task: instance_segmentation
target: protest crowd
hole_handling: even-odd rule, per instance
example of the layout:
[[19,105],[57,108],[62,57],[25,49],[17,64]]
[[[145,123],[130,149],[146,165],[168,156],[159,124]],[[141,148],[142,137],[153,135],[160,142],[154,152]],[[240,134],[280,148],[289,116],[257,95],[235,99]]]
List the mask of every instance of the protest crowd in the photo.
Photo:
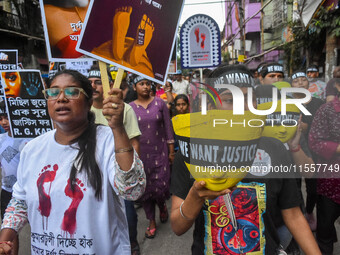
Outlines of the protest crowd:
[[[3,100],[1,106],[0,124],[3,129],[0,139],[2,178],[1,211],[3,220],[0,247],[2,254],[18,253],[17,233],[27,221],[32,227],[32,240],[42,238],[41,228],[59,227],[57,219],[62,218],[61,228],[67,235],[49,234],[44,237],[47,243],[56,238],[57,242],[73,242],[78,232],[85,233],[80,239],[99,254],[141,254],[137,238],[138,223],[136,209],[141,206],[149,223],[145,233],[146,238],[153,239],[157,234],[157,225],[170,221],[174,233],[181,235],[195,225],[192,254],[203,254],[210,244],[212,248],[244,254],[258,248],[268,254],[299,254],[300,250],[308,254],[332,254],[333,245],[336,240],[335,221],[339,215],[339,182],[337,177],[340,150],[338,132],[339,120],[338,116],[340,83],[335,71],[333,79],[318,90],[313,89],[311,98],[304,105],[311,115],[305,115],[298,109],[289,109],[298,126],[294,129],[275,121],[268,126],[269,114],[261,137],[257,141],[257,150],[251,163],[255,166],[295,166],[294,175],[282,176],[269,173],[256,174],[249,168],[242,181],[229,186],[213,180],[225,180],[216,173],[204,178],[196,177],[186,164],[194,164],[187,160],[183,149],[182,134],[176,132],[176,126],[187,116],[199,113],[202,94],[196,85],[205,84],[215,87],[222,103],[213,104],[213,100],[207,101],[209,111],[219,110],[226,113],[234,108],[232,95],[229,89],[219,89],[216,82],[231,77],[242,76],[251,78],[235,80],[232,85],[239,87],[247,98],[249,88],[254,92],[252,101],[255,108],[272,102],[275,87],[279,94],[283,88],[303,88],[307,90],[318,77],[311,77],[317,70],[317,66],[311,66],[305,71],[297,71],[290,78],[285,77],[283,66],[277,63],[265,63],[253,74],[245,65],[221,65],[213,70],[205,69],[201,84],[197,76],[183,77],[181,71],[169,76],[164,86],[139,75],[125,72],[119,89],[111,88],[108,98],[104,96],[102,77],[98,62],[94,62],[86,77],[78,72],[66,69],[55,73],[45,80],[46,87],[43,92],[54,129],[35,138],[13,138],[7,114],[9,110]],[[68,209],[57,213],[52,209],[60,191],[73,200]],[[119,69],[108,65],[105,74],[113,87]],[[230,196],[234,215],[230,217],[226,207],[226,193]],[[96,223],[88,219],[94,210],[105,218]],[[228,244],[218,243],[215,230],[223,227],[223,240]],[[61,178],[68,178],[66,188],[58,187],[57,177],[59,172]],[[32,171],[37,160],[45,166],[34,175]],[[302,198],[301,182],[306,184],[306,200]],[[36,200],[30,194],[34,185],[40,198]],[[113,227],[119,227],[121,234],[108,235]],[[105,229],[92,230],[103,221],[107,221]],[[9,149],[17,151],[13,158],[4,155]],[[335,171],[313,171],[318,165]],[[304,93],[291,93],[291,98],[304,98]],[[93,190],[93,196],[85,199],[84,193]],[[228,129],[232,136],[237,135],[235,129]],[[167,208],[166,201],[171,198],[171,208]],[[125,199],[121,205],[118,195]],[[243,137],[250,130],[241,131]],[[159,208],[159,222],[155,216]],[[249,105],[245,105],[244,110],[249,112]],[[322,173],[328,176],[314,178]],[[33,252],[40,249],[32,245]],[[264,191],[265,199],[259,196]],[[233,216],[237,222],[233,226]],[[88,138],[95,135],[94,141]]]
[[[114,1],[110,4],[114,11],[109,18],[112,38],[99,38],[96,29],[88,30],[81,34],[89,1],[41,1],[50,65],[49,73],[42,78],[39,70],[31,70],[17,67],[17,63],[8,63],[8,70],[1,70],[0,123],[1,208],[0,255],[19,254],[20,241],[17,235],[27,223],[30,227],[31,254],[62,254],[137,255],[142,253],[137,234],[139,224],[136,210],[143,210],[148,224],[142,235],[156,244],[160,225],[168,222],[174,234],[180,237],[193,228],[191,253],[195,255],[203,254],[332,255],[337,241],[336,222],[340,215],[340,65],[334,69],[333,78],[326,83],[319,73],[319,66],[312,64],[303,69],[295,70],[289,76],[284,63],[266,61],[251,69],[244,64],[215,63],[198,68],[177,68],[168,72],[169,56],[158,62],[160,52],[170,56],[176,25],[167,15],[162,18],[170,30],[159,34],[156,16],[170,6],[153,1],[147,2],[158,14],[142,13],[136,23],[137,3],[126,6]],[[204,61],[196,54],[208,45],[208,36],[197,28],[192,30],[195,40],[193,61]],[[104,1],[95,1],[87,18],[87,27],[94,27]],[[80,68],[69,68],[66,61],[83,59],[85,64]],[[175,11],[179,17],[181,4],[174,0]],[[9,61],[8,52],[3,51],[1,61]],[[56,26],[55,19],[60,16],[60,24],[69,28]],[[161,42],[162,46],[154,46],[153,42]]]

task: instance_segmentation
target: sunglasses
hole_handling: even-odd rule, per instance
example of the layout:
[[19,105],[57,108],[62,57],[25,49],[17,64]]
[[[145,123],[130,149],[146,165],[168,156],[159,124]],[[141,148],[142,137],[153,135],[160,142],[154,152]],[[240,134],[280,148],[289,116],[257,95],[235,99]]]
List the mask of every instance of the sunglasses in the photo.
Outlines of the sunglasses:
[[83,93],[86,97],[90,98],[89,97],[85,91],[84,90],[84,89],[76,87],[68,87],[63,89],[59,88],[52,88],[46,89],[42,91],[46,100],[56,100],[60,95],[63,91],[65,98],[70,99],[78,99],[80,95],[80,93]]

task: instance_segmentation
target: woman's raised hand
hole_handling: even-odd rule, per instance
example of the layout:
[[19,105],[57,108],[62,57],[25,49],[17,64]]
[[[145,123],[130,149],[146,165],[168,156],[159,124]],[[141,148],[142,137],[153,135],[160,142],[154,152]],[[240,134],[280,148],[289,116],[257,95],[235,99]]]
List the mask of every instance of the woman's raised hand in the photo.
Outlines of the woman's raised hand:
[[220,196],[222,196],[228,193],[232,192],[233,189],[235,189],[235,187],[229,188],[231,189],[227,189],[220,191],[213,191],[206,188],[206,183],[203,181],[195,181],[192,187],[192,189],[194,193],[198,199],[203,201],[206,199],[213,200]]
[[110,96],[104,99],[103,104],[103,115],[107,118],[109,126],[114,129],[123,127],[123,122],[124,104],[122,90],[117,88],[112,88],[109,93]]

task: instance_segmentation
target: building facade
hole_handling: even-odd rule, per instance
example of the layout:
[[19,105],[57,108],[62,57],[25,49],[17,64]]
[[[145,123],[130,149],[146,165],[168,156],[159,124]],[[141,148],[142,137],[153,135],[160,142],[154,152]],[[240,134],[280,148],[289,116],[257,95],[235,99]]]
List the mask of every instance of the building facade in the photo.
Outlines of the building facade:
[[48,62],[46,53],[46,49],[39,4],[39,1],[35,0],[0,0],[0,49],[18,49],[18,61],[22,64],[25,69],[33,68],[34,69],[39,69],[48,72]]

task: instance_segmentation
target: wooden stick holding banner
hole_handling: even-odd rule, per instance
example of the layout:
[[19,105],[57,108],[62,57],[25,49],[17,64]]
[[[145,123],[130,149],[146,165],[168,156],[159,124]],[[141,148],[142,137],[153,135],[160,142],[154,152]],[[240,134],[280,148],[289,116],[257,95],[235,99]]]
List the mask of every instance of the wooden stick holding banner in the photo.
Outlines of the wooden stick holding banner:
[[101,77],[103,89],[103,94],[104,98],[107,98],[109,96],[108,92],[110,91],[110,87],[108,75],[107,71],[107,67],[105,62],[99,61],[99,66],[101,74]]
[[[108,78],[107,66],[105,62],[99,61],[99,66],[101,74],[101,77],[103,89],[103,94],[104,98],[106,98],[110,96],[109,93],[110,89],[109,76]],[[124,73],[124,69],[119,68],[117,73],[116,78],[114,83],[113,88],[120,88],[120,87]],[[110,117],[106,116],[105,116],[109,121]],[[111,95],[112,97],[118,95]]]
[[[110,91],[110,87],[108,75],[107,71],[107,67],[105,62],[99,61],[99,64],[101,75],[102,84],[103,88],[104,98],[108,97],[109,96],[108,92]],[[120,88],[121,83],[123,78],[124,73],[124,69],[120,68],[119,67],[114,83],[113,88]]]
[[120,88],[121,83],[123,78],[124,73],[124,69],[120,68],[118,68],[118,70],[115,81],[113,87],[114,88]]

